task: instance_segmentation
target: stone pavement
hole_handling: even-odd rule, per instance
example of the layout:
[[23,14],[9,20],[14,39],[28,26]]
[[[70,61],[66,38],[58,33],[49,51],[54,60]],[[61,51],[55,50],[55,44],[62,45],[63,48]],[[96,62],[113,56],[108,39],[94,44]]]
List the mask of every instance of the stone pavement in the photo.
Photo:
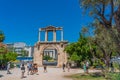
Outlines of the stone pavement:
[[[21,79],[21,72],[20,68],[15,68],[11,70],[10,70],[12,74],[6,74],[6,71],[0,71],[0,75],[2,75],[2,77],[0,77],[0,80],[71,80],[73,79],[65,78],[64,75],[67,75],[79,73],[83,73],[83,70],[79,69],[71,69],[69,73],[66,69],[66,72],[63,72],[62,68],[55,68],[49,67],[47,68],[48,72],[46,73],[43,72],[43,67],[40,67],[38,68],[39,72],[38,71],[39,75],[33,74],[35,75],[27,75],[27,70],[25,73],[26,78]],[[93,70],[89,72],[95,72]]]

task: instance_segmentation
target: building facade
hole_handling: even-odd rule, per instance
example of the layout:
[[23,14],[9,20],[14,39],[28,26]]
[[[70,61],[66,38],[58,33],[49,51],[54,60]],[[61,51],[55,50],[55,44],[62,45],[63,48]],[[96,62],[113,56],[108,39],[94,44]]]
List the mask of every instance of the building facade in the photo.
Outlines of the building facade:
[[22,57],[22,53],[25,52],[26,52],[25,58],[26,57],[33,57],[34,47],[32,46],[27,46],[26,43],[22,42],[17,42],[15,43],[7,43],[6,46],[7,44],[7,48],[9,51],[16,52],[18,55],[18,57]]

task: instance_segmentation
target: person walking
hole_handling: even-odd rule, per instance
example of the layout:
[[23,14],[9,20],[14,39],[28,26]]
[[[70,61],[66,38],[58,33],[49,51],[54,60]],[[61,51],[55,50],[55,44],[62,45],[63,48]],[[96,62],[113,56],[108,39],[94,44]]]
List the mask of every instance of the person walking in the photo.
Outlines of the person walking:
[[114,73],[114,69],[113,62],[110,63],[111,71],[110,72]]
[[27,73],[29,76],[31,65],[30,67],[30,62],[28,60],[27,67]]
[[67,67],[69,73],[70,70],[70,63],[67,63]]
[[34,64],[34,72],[36,75],[40,75],[38,73],[38,65],[36,64]]
[[66,67],[65,63],[63,63],[62,68],[63,68],[63,72],[65,72],[65,65]]
[[24,75],[25,71],[25,67],[23,63],[21,69],[22,75],[21,73],[21,78],[22,78],[26,77]]
[[48,66],[44,65],[44,72],[47,72],[47,67]]
[[88,73],[89,66],[89,62],[87,60],[86,65],[86,73]]
[[86,63],[84,61],[83,66],[84,71],[86,74]]
[[7,65],[7,74],[11,74],[10,69],[10,62],[8,62]]

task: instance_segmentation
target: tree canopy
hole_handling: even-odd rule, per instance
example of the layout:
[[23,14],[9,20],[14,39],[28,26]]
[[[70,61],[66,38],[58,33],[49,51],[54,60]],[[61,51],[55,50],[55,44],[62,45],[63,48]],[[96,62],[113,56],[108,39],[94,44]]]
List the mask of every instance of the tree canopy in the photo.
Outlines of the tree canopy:
[[65,48],[65,50],[69,55],[69,59],[72,61],[78,62],[79,65],[80,63],[81,62],[86,60],[90,60],[92,58],[90,45],[89,45],[88,41],[89,41],[87,37],[83,36],[82,32],[81,34],[80,32],[80,37],[77,42],[71,43]]
[[0,30],[0,65],[2,63],[6,63],[8,61],[14,60],[12,61],[16,60],[17,55],[18,54],[12,51],[10,51],[7,49],[7,45],[3,44],[2,42],[4,41],[5,37],[4,33]]
[[3,42],[5,38],[3,31],[0,30],[0,42]]
[[[112,56],[115,55],[120,54],[120,33],[119,35],[120,31],[120,0],[79,0],[80,6],[87,13],[94,18],[94,24],[91,26],[94,26],[95,31],[94,36],[94,40],[96,47],[97,45],[97,51],[95,52],[100,54],[101,55],[98,55],[103,57],[105,61],[107,66],[109,66],[109,63]],[[101,52],[102,54],[99,53]]]
[[85,9],[83,10],[87,12],[96,19],[103,25],[104,25],[105,28],[109,28],[113,26],[111,25],[115,23],[113,23],[114,19],[113,20],[114,16],[118,17],[118,15],[116,15],[120,8],[120,0],[79,0],[81,8]]

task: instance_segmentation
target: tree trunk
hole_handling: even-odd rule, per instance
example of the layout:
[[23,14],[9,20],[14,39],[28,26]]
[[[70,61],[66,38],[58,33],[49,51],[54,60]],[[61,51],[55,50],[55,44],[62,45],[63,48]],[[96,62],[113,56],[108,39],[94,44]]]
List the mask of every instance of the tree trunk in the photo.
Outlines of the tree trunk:
[[120,32],[120,4],[117,10],[114,15],[115,24],[119,32]]

